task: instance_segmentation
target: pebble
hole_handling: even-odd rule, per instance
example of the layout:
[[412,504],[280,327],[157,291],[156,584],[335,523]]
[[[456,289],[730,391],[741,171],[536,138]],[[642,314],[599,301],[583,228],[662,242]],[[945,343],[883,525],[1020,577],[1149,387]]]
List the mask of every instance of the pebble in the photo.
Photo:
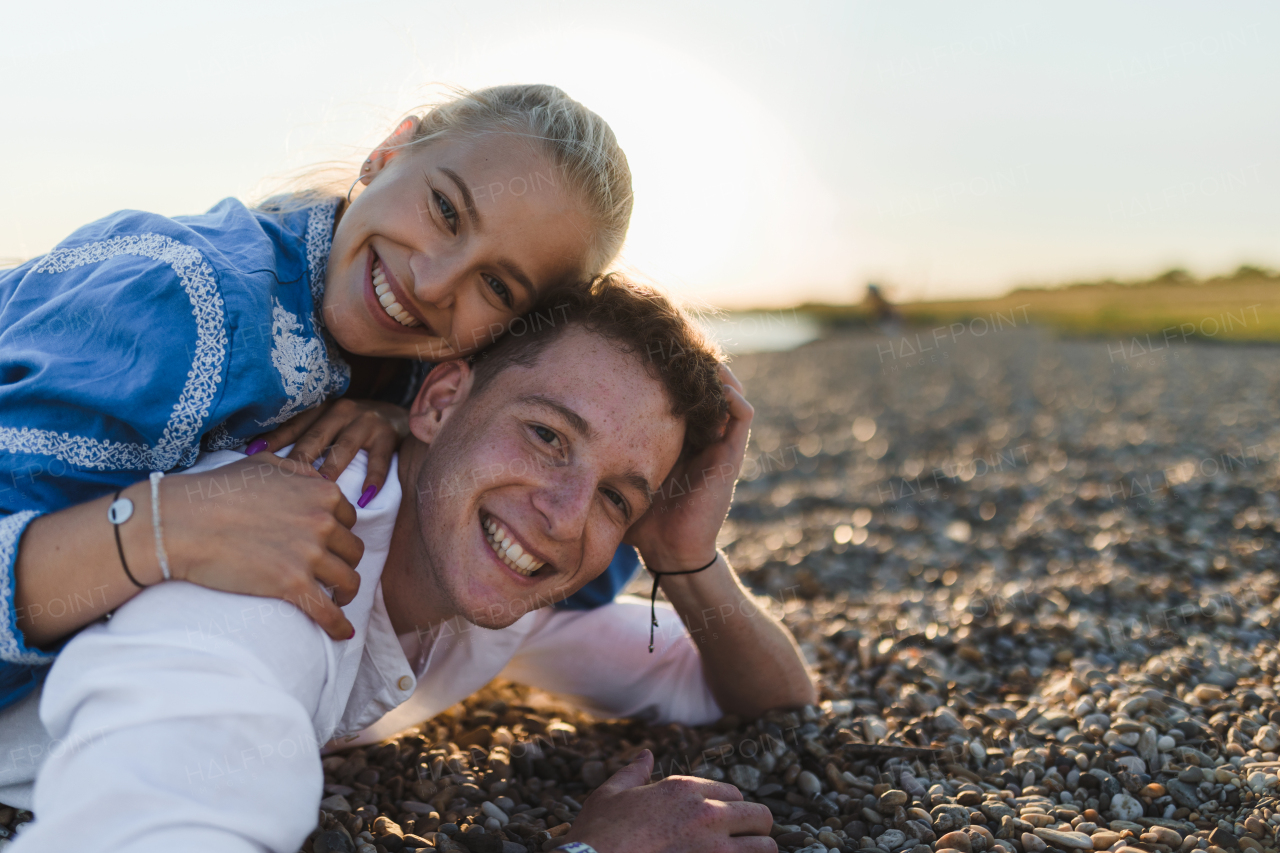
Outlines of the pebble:
[[799,773],[796,779],[796,785],[801,793],[811,796],[815,796],[822,792],[822,785],[816,774],[806,770]]
[[1098,850],[1106,850],[1121,840],[1121,835],[1117,832],[1106,830],[1097,830],[1091,834],[1091,838],[1093,849]]
[[1025,853],[1044,853],[1047,849],[1048,845],[1043,839],[1032,833],[1028,832],[1024,832],[1020,838]]
[[904,805],[909,802],[909,798],[905,791],[894,789],[890,789],[882,794],[879,799],[880,805],[884,807],[892,808]]
[[581,770],[581,776],[584,783],[588,788],[595,788],[602,784],[609,777],[604,762],[596,760],[583,762]]
[[1144,814],[1144,808],[1142,803],[1128,794],[1117,794],[1111,798],[1110,807],[1110,815],[1114,820],[1132,821]]
[[1052,845],[1063,849],[1070,849],[1093,850],[1093,840],[1086,834],[1073,831],[1061,831],[1044,827],[1035,830],[1035,835]]
[[355,846],[349,836],[344,832],[336,830],[331,830],[320,833],[313,843],[313,849],[315,853],[355,853]]
[[883,834],[876,839],[878,845],[892,851],[896,850],[906,845],[907,839],[905,832],[895,829],[887,829]]
[[1152,843],[1164,844],[1175,848],[1180,846],[1183,840],[1182,836],[1174,830],[1158,825],[1150,828],[1146,834],[1141,839]]
[[508,824],[509,818],[504,811],[492,802],[488,801],[484,801],[480,805],[482,813],[497,821],[500,827]]
[[730,768],[728,775],[731,782],[740,789],[747,792],[755,792],[761,785],[761,771],[754,766],[746,764],[738,764]]
[[939,837],[935,843],[934,849],[953,849],[968,853],[972,850],[972,846],[969,835],[962,831],[951,831]]

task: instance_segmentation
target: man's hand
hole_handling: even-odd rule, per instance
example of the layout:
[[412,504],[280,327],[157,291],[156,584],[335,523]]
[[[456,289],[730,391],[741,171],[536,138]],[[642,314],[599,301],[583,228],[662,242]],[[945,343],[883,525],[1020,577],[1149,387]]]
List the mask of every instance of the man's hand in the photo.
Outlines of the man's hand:
[[740,791],[732,785],[693,777],[673,776],[649,785],[654,759],[650,750],[644,750],[630,764],[616,773],[586,799],[581,813],[564,840],[586,843],[601,853],[777,853],[777,844],[768,834],[773,822],[769,809],[761,804],[744,802]]
[[754,411],[743,395],[742,386],[726,365],[720,369],[730,412],[721,439],[693,456],[681,457],[648,511],[628,532],[626,541],[639,549],[647,565],[659,571],[685,571],[698,568],[715,557],[717,537],[732,502],[735,484],[741,469]]

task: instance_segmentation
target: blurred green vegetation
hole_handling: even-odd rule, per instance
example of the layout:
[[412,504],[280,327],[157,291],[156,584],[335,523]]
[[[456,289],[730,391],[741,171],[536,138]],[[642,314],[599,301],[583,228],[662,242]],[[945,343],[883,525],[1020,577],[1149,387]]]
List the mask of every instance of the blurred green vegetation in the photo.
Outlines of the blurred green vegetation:
[[[1231,274],[1199,280],[1176,268],[1150,279],[1126,282],[1111,280],[1072,283],[1058,286],[1018,288],[998,298],[905,303],[895,306],[907,326],[936,327],[977,317],[1014,317],[1017,325],[1029,322],[1070,334],[1089,336],[1114,336],[1175,334],[1208,340],[1247,341],[1280,341],[1280,272],[1244,265]],[[806,304],[797,308],[831,327],[868,326],[875,324],[875,314],[868,302],[855,305]]]

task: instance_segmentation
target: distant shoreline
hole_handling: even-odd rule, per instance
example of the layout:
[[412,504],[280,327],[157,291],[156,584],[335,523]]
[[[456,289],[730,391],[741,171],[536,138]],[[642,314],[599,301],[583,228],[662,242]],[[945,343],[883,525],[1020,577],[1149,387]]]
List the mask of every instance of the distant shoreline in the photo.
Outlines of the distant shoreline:
[[[971,335],[981,330],[968,327],[981,321],[998,328],[1036,325],[1079,337],[1152,336],[1152,342],[1176,340],[1228,341],[1234,343],[1280,341],[1280,273],[1254,267],[1242,267],[1230,275],[1198,280],[1177,269],[1148,280],[1130,282],[1106,281],[1078,283],[1049,287],[1015,289],[1000,297],[974,299],[907,302],[894,306],[901,316],[901,327],[917,331],[952,330],[961,323]],[[866,303],[841,305],[808,303],[789,308],[728,311],[727,316],[757,316],[815,322],[824,330],[863,328],[892,332],[892,326],[883,326]]]

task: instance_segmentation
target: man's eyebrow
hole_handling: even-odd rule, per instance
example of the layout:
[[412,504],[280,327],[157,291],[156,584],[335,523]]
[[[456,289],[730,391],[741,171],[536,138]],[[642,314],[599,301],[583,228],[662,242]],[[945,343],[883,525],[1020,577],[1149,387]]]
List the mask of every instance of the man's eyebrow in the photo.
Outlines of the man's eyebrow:
[[569,424],[572,429],[584,438],[592,438],[593,432],[590,424],[579,414],[564,404],[552,398],[543,395],[536,394],[519,397],[519,402],[535,405],[556,412]]
[[474,226],[478,231],[482,226],[482,222],[475,203],[474,198],[466,182],[453,170],[446,167],[440,167],[440,171],[452,180],[457,187],[469,216]]
[[641,474],[633,469],[622,478],[644,496],[642,505],[634,515],[635,519],[644,514],[653,503],[653,499],[654,491],[646,478]]

